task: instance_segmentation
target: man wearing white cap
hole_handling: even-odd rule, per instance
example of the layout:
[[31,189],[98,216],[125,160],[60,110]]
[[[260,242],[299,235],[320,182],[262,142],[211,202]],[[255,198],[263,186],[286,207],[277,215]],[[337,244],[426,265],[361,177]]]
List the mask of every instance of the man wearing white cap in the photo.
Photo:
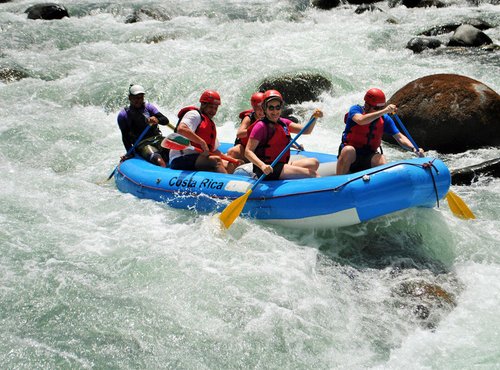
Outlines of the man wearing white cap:
[[[125,147],[128,152],[131,147],[136,146],[133,150],[151,163],[164,167],[168,161],[168,150],[162,148],[160,144],[164,138],[157,125],[167,125],[173,129],[167,117],[162,114],[154,105],[144,100],[145,95],[145,91],[143,87],[139,85],[131,85],[129,88],[129,97],[130,105],[121,110],[118,115],[117,121],[122,134],[122,140]],[[142,135],[142,139],[138,143],[136,142]],[[128,158],[121,158],[123,160]]]

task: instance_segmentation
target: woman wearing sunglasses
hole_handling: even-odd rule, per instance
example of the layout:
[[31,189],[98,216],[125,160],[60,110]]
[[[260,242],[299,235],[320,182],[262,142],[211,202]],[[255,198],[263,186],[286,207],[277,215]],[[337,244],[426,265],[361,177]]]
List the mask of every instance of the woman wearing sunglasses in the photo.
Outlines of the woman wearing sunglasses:
[[344,118],[346,126],[342,136],[341,146],[340,144],[336,171],[337,175],[356,172],[377,166],[385,164],[386,160],[381,150],[378,151],[381,146],[382,137],[384,133],[393,136],[400,146],[407,150],[412,151],[420,157],[424,157],[424,151],[421,149],[417,152],[407,137],[400,133],[391,117],[388,115],[397,112],[397,107],[393,104],[386,105],[386,97],[382,90],[376,88],[372,88],[367,91],[364,97],[365,106],[356,105],[352,106]]
[[[253,164],[253,171],[259,178],[262,174],[266,174],[266,180],[274,180],[291,179],[313,177],[318,177],[317,170],[319,166],[318,160],[314,158],[304,158],[290,162],[290,151],[284,154],[278,163],[273,167],[270,165],[286,147],[289,143],[291,139],[291,133],[298,133],[304,127],[280,116],[284,101],[280,93],[275,90],[269,90],[264,93],[263,106],[265,117],[255,123],[248,135],[248,142],[245,149],[245,155]],[[315,126],[314,122],[303,134],[310,134]],[[322,112],[318,110],[318,117],[322,117]]]

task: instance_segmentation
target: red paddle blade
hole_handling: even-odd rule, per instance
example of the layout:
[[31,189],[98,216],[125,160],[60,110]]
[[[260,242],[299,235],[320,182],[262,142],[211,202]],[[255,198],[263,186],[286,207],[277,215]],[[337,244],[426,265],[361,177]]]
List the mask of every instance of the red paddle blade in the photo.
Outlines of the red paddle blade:
[[165,148],[173,150],[184,150],[186,149],[186,145],[179,144],[166,138],[162,141],[161,145],[164,149]]
[[161,145],[162,147],[174,150],[184,150],[190,147],[190,141],[186,138],[183,136],[176,133],[173,133],[169,135],[162,141]]

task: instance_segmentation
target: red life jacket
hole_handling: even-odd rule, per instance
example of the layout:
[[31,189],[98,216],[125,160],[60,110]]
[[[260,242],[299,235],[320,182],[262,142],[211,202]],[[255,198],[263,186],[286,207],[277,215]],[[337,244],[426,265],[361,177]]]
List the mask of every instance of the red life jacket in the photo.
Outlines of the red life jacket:
[[[382,139],[384,127],[384,121],[382,117],[379,118],[366,125],[361,125],[357,124],[351,127],[349,131],[346,132],[345,139],[343,143],[345,145],[350,145],[357,149],[368,149],[374,152],[381,146]],[[344,118],[344,122],[348,121],[347,120],[348,114],[347,112]]]
[[[179,119],[175,131],[176,133],[179,125],[183,117],[188,111],[195,110],[200,114],[202,120],[195,131],[196,134],[206,142],[210,151],[215,150],[216,139],[217,135],[216,126],[214,122],[206,115],[201,112],[196,106],[188,106],[181,109],[178,113],[178,117]],[[191,146],[192,145],[201,149],[201,146],[197,143],[191,142]]]
[[254,125],[255,125],[256,121],[255,115],[253,109],[249,109],[249,110],[242,111],[239,115],[239,117],[242,121],[246,116],[250,118],[251,125],[247,128],[247,136],[242,138],[237,138],[235,142],[235,144],[242,144],[245,148],[247,144],[250,132]]
[[[267,140],[260,142],[255,150],[255,154],[266,164],[271,164],[289,143],[291,138],[287,125],[280,118],[274,125],[275,130],[271,137],[269,137],[270,131],[269,126],[270,122],[265,118],[260,121],[264,122],[267,130]],[[290,149],[281,158],[278,162],[288,163],[290,156]],[[249,126],[248,133],[248,137],[250,134],[251,128]],[[255,125],[255,122],[252,127]]]
[[250,116],[254,112],[253,109],[250,109],[240,112],[239,116],[240,120],[243,120],[245,117]]

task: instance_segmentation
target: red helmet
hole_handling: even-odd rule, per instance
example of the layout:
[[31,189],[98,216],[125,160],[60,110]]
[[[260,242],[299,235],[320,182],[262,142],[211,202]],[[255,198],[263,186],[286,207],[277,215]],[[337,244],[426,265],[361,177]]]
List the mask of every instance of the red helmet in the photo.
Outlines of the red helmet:
[[205,90],[200,97],[199,102],[204,103],[209,103],[219,105],[221,104],[221,100],[220,96],[218,92],[214,90]]
[[381,90],[377,88],[370,88],[366,93],[363,100],[371,106],[382,107],[386,104],[386,99],[385,95],[382,90]]
[[253,108],[255,108],[261,105],[263,105],[262,104],[264,100],[264,93],[260,92],[255,92],[251,97],[250,101]]
[[263,98],[263,102],[265,106],[269,100],[278,99],[283,103],[283,99],[281,94],[276,90],[268,90],[264,93]]

